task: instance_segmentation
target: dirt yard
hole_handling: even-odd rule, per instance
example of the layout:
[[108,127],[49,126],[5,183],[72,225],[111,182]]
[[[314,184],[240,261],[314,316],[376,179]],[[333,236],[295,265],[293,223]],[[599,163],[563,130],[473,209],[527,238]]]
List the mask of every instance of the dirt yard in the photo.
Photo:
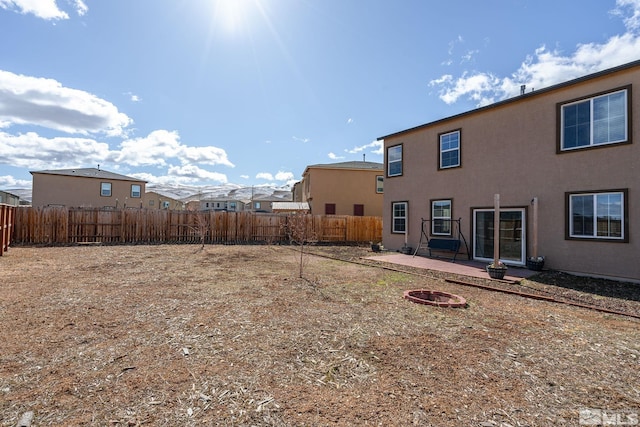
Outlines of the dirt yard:
[[[362,265],[314,255],[304,256],[303,278],[299,278],[299,258],[295,248],[272,246],[162,246],[102,246],[55,248],[11,248],[0,260],[0,426],[16,426],[21,418],[33,426],[364,426],[578,426],[581,410],[596,409],[629,421],[640,412],[640,320],[458,285],[438,275],[394,271],[372,263]],[[435,308],[402,299],[405,289],[435,289],[466,297],[468,308]],[[587,298],[640,313],[640,302],[634,295],[591,295]],[[365,248],[316,248],[313,252],[356,260],[372,253]],[[562,283],[538,283],[550,292],[566,293]]]

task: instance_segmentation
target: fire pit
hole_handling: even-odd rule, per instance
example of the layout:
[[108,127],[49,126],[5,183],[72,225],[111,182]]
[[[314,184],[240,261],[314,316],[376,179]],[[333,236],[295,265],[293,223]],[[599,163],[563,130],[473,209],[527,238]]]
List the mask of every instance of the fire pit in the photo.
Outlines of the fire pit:
[[439,291],[429,290],[408,290],[404,292],[404,298],[416,303],[441,307],[462,308],[466,306],[466,299],[457,295]]

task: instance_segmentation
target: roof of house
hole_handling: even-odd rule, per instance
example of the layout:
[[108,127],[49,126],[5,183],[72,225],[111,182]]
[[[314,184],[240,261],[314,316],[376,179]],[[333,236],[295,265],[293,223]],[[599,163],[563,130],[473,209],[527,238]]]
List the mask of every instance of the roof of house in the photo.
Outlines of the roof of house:
[[143,182],[147,183],[147,181],[123,175],[95,168],[79,168],[75,169],[44,170],[38,171],[30,171],[31,174],[40,174],[57,175],[89,178],[132,181]]
[[636,60],[625,64],[604,70],[574,79],[537,90],[533,90],[517,96],[482,107],[464,112],[456,115],[447,117],[431,122],[407,129],[403,130],[384,136],[378,138],[378,140],[383,140],[387,138],[393,137],[424,128],[450,120],[459,118],[505,105],[511,103],[516,102],[566,87],[604,76],[625,70],[640,66],[640,60]]
[[272,206],[272,210],[300,211],[300,210],[304,211],[308,211],[310,210],[308,202],[273,202]]
[[19,200],[20,196],[10,192],[4,190],[0,190],[0,193],[6,194],[6,195],[17,198],[18,198]]
[[312,168],[339,169],[348,169],[371,170],[378,170],[382,171],[384,167],[382,163],[362,161],[348,161],[344,162],[325,164],[319,164],[311,165],[307,166],[307,169]]

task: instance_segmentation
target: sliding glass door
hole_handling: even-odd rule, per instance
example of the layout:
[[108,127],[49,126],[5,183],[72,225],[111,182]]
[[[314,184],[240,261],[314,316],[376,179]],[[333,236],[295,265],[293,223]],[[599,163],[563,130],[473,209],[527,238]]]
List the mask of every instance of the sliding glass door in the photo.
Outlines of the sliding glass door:
[[[504,209],[500,211],[500,260],[505,263],[515,265],[525,265],[526,244],[525,209]],[[485,261],[492,261],[494,253],[494,209],[475,209],[473,215],[474,225],[473,249],[474,259]]]

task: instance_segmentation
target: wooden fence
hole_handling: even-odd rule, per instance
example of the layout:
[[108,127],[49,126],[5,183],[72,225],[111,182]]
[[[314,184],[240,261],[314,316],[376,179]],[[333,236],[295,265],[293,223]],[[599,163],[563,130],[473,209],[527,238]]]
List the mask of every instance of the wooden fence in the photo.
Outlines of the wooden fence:
[[23,207],[16,209],[13,230],[13,240],[14,244],[37,245],[60,245],[84,243],[125,244],[193,243],[217,243],[228,244],[289,242],[294,237],[304,236],[305,240],[323,243],[359,243],[382,240],[382,217],[328,216],[292,214],[277,214],[242,212],[205,212],[135,209],[78,209],[59,207],[47,207],[43,208]]
[[9,246],[11,242],[13,223],[14,223],[15,208],[16,207],[4,204],[0,204],[0,256],[2,256],[5,251],[7,251]]

